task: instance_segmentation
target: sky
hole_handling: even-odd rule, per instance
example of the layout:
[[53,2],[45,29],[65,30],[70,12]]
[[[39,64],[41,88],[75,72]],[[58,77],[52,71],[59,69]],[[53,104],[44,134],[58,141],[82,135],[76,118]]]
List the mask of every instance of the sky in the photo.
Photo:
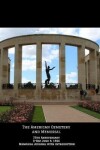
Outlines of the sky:
[[[0,41],[4,40],[5,39],[22,35],[41,34],[54,34],[71,35],[86,38],[91,40],[95,42],[100,45],[100,28],[67,28],[63,27],[65,28],[0,28]],[[51,77],[51,81],[49,82],[58,83],[59,83],[59,45],[49,44],[43,44],[42,47],[42,83],[44,83],[46,79],[45,66],[44,62],[47,61],[47,66],[48,64],[51,68],[55,66],[55,69],[51,70],[50,73]],[[31,83],[36,83],[36,45],[31,45],[27,46],[23,46],[22,49],[22,83],[33,82]],[[78,73],[77,66],[78,68],[77,59],[77,47],[66,45],[65,48],[65,58],[66,64],[65,62],[66,76],[66,83],[77,83],[78,81]],[[13,47],[8,50],[8,55],[11,61],[10,78],[10,83],[14,83],[14,58],[15,48]],[[88,52],[86,49],[85,53],[88,54]]]

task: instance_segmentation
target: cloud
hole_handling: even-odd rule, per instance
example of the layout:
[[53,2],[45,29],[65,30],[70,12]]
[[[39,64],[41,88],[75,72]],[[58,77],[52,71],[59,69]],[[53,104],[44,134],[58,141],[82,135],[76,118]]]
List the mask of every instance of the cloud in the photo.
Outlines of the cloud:
[[32,80],[25,77],[22,77],[22,83],[26,83],[31,82],[32,83],[36,83],[36,80],[32,81]]
[[26,46],[23,46],[23,53],[22,57],[24,58],[28,58],[32,59],[30,58],[36,59],[36,45],[30,45]]
[[80,28],[79,33],[79,35],[78,36],[89,39],[95,41],[100,40],[100,28]]
[[[66,76],[66,83],[78,83],[77,78],[77,73],[75,72],[70,72],[72,73],[67,73]],[[59,75],[57,75],[56,78],[57,78],[56,82],[59,83]]]
[[[22,64],[22,71],[26,71],[29,70],[36,71],[36,60],[23,59]],[[11,70],[15,69],[14,68],[14,62],[11,66]]]
[[77,35],[78,28],[39,28],[37,32],[38,34],[42,33],[40,34],[58,34],[71,35]]
[[78,82],[77,79],[77,73],[76,72],[72,72],[68,74],[66,74],[66,83],[77,83]]
[[18,36],[22,35],[35,34],[38,32],[38,28],[0,28],[0,41],[4,40],[5,39]]
[[30,80],[24,77],[22,77],[22,83],[26,83],[31,81]]
[[36,71],[36,60],[32,60],[24,59],[22,62],[22,71],[31,70]]
[[58,34],[68,35],[72,35],[77,36],[78,34],[77,35],[78,28],[58,28],[57,31]]
[[[42,60],[43,62],[46,61],[50,63],[53,61],[51,60],[57,59],[59,55],[59,49],[57,49],[58,46],[57,45],[53,45],[47,44],[48,45],[43,45],[42,48]],[[57,47],[56,48],[56,46],[57,46]]]
[[8,51],[9,54],[13,54],[14,56],[15,52],[15,47],[11,47],[13,48],[9,48]]
[[68,74],[66,74],[67,76],[67,78],[73,78],[77,77],[77,73],[76,72],[72,72]]

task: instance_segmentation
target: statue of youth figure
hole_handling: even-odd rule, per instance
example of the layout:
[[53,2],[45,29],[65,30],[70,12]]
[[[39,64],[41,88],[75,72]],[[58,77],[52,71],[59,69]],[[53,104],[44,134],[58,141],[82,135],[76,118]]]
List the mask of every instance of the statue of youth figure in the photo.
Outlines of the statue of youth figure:
[[45,85],[49,84],[50,78],[51,78],[50,75],[49,71],[54,69],[56,67],[54,67],[50,69],[50,66],[47,66],[47,62],[45,60],[45,65],[47,78],[45,81]]

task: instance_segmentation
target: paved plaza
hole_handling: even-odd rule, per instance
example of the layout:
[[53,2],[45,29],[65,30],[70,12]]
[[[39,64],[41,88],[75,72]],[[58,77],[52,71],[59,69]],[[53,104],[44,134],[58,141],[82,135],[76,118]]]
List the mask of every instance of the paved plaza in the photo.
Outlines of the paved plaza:
[[100,122],[100,119],[98,119],[94,117],[80,111],[70,107],[71,106],[65,105],[42,105],[43,111],[45,116],[46,122]]

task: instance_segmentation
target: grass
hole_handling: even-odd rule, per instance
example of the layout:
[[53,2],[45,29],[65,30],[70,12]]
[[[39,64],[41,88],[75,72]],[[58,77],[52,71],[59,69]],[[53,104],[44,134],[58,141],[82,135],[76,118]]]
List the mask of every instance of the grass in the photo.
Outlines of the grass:
[[7,111],[11,110],[11,107],[9,106],[0,106],[0,113],[3,113]]
[[33,119],[32,117],[32,122],[46,122],[45,119],[43,111],[42,106],[35,106],[34,110]]
[[100,119],[100,113],[95,112],[91,110],[78,106],[70,106],[72,107],[87,114],[99,119]]

